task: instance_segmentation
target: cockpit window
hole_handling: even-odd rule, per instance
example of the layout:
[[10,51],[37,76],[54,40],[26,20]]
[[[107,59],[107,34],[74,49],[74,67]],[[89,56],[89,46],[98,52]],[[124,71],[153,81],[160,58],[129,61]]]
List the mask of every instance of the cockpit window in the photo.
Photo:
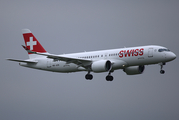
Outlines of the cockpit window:
[[158,50],[158,52],[169,51],[171,50],[168,49],[162,48]]

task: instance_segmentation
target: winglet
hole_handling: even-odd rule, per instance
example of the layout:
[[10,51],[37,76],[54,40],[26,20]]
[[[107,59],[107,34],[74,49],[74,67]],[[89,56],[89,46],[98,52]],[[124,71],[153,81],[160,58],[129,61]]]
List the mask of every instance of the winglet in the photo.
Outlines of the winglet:
[[28,49],[26,46],[22,45],[23,48],[29,53],[36,54],[36,52],[34,52]]
[[26,50],[30,50],[28,48],[23,45],[21,46]]

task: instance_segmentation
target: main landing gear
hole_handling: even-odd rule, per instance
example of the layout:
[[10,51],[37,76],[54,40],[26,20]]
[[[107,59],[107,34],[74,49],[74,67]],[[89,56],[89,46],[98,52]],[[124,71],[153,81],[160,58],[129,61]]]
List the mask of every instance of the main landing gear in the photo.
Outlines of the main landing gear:
[[[85,76],[86,79],[88,80],[92,80],[93,79],[93,75],[89,73],[91,72],[89,70],[88,72]],[[113,76],[111,76],[111,72],[112,72],[114,71],[109,71],[109,73],[106,77],[106,81],[113,81]]]
[[161,67],[160,73],[163,74],[166,72],[163,70],[163,65],[167,64],[165,63],[159,63],[159,64]]
[[86,79],[88,80],[92,80],[93,79],[93,75],[89,73],[91,72],[89,70],[88,72],[85,76]]
[[106,80],[109,81],[113,81],[113,76],[111,76],[111,72],[112,72],[114,71],[109,71],[109,73],[106,77]]

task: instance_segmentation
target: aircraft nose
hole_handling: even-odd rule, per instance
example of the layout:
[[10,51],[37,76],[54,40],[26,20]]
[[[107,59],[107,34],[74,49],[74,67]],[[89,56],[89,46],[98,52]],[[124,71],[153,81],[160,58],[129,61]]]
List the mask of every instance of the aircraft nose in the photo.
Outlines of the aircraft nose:
[[176,59],[176,55],[173,53],[171,53],[168,55],[169,59],[173,60]]

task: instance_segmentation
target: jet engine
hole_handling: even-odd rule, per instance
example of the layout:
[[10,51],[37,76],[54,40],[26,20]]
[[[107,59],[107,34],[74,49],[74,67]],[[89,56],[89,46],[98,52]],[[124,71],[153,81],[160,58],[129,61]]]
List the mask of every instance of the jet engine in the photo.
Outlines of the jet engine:
[[127,75],[131,75],[142,74],[145,68],[145,66],[143,65],[139,66],[134,66],[128,67],[123,69],[124,73],[125,71]]
[[98,60],[100,61],[96,61],[92,63],[91,68],[93,72],[106,72],[110,70],[111,68],[111,62],[108,60]]

